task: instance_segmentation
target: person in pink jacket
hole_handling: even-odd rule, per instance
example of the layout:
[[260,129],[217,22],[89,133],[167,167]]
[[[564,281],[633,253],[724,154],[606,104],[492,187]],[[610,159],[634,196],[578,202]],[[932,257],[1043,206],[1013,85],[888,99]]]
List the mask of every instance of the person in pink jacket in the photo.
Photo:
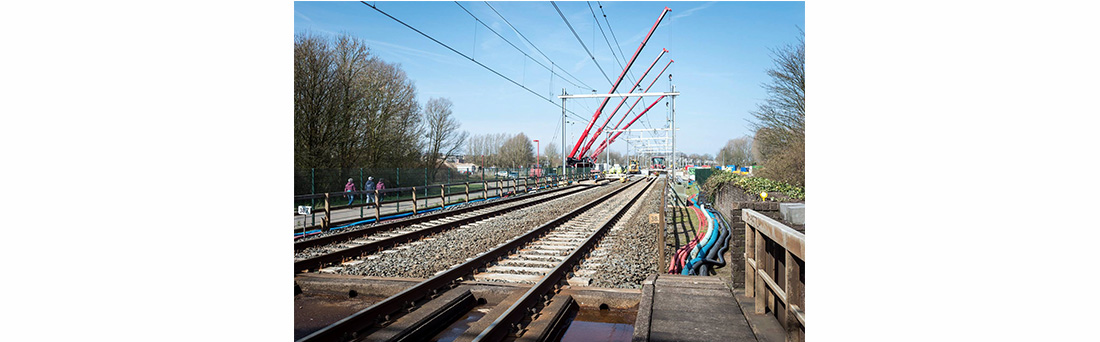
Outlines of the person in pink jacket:
[[385,186],[383,182],[383,179],[380,178],[376,184],[375,187],[379,192],[378,201],[381,201],[382,195],[381,196],[381,191],[385,189]]
[[[356,188],[352,178],[348,178],[348,182],[345,186],[345,192],[351,192],[355,191]],[[354,200],[354,195],[348,194],[349,200],[348,205],[351,205]]]

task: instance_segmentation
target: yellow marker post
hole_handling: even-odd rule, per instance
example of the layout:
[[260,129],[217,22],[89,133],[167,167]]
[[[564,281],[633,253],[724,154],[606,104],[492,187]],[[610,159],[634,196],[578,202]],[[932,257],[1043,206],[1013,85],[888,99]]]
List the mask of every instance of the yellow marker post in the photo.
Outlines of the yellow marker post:
[[767,196],[767,192],[765,191],[763,192],[761,192],[760,195],[762,198],[762,200],[766,201]]

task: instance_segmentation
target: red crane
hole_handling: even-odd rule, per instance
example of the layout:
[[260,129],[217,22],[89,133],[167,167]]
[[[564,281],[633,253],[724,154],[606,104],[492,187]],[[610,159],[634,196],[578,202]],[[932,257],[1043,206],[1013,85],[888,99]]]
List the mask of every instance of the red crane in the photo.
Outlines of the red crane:
[[[640,44],[636,51],[623,70],[616,81],[613,84],[611,89],[608,94],[614,93],[626,74],[640,53],[667,12],[672,11],[666,6],[654,25]],[[577,152],[583,142],[588,135],[590,130],[600,115],[610,98],[608,97],[603,100],[585,129],[570,153],[568,157],[573,165],[578,161],[575,157],[577,156]]]
[[[586,145],[581,149],[579,154],[582,156],[586,153],[602,132],[609,122],[626,101],[628,97],[623,97],[619,104],[615,108],[607,118],[605,122],[597,130],[591,137]],[[662,51],[646,70],[640,78],[635,83],[631,88],[629,93],[638,88],[640,83],[651,70],[664,54],[668,52],[667,48],[662,50]]]
[[[618,132],[607,141],[599,146],[596,150],[593,151],[591,158],[594,159],[611,143],[622,133],[622,131]],[[662,95],[652,104],[640,113],[622,129],[626,129],[643,115],[662,99],[666,96]]]
[[[664,72],[675,60],[670,60],[657,76],[645,90],[644,92],[648,92]],[[613,142],[613,139],[608,141],[600,144],[597,150],[592,154],[591,158],[594,159],[601,151],[607,147],[603,145]],[[634,109],[634,108],[642,99],[640,96],[633,105],[628,109],[628,113]],[[624,115],[617,124],[613,130],[617,130],[624,120],[625,120],[626,116]],[[640,117],[641,113],[637,116]],[[617,137],[618,133],[614,136]],[[629,124],[626,126],[629,127]],[[626,129],[625,127],[622,129]]]

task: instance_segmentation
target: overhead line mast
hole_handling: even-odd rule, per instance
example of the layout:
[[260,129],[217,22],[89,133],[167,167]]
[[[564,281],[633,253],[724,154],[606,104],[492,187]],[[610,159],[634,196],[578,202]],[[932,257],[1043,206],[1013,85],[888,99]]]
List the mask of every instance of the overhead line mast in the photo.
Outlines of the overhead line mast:
[[[645,90],[644,92],[648,92],[660,77],[675,60],[670,60],[657,76]],[[612,130],[617,130],[620,126],[627,116],[625,114],[616,125]],[[634,108],[642,100],[640,97],[630,108],[627,112],[629,114]],[[602,141],[599,149],[601,152],[603,148],[606,148],[605,144]],[[598,156],[598,152],[593,154]]]
[[[659,24],[663,19],[667,12],[672,11],[666,6],[661,14],[636,51],[616,81],[613,83],[612,88],[608,93],[613,94],[623,79],[626,73],[630,68],[648,41]],[[610,98],[604,98],[600,105],[567,158],[577,162],[577,152],[584,141],[593,125],[598,118]]]
[[[607,147],[610,143],[614,143],[616,138],[619,134],[623,134],[623,131],[616,130],[614,131],[619,131],[606,142],[596,147],[596,150],[592,152],[592,158],[594,159],[600,155],[598,154],[604,152],[604,148],[608,148]],[[653,108],[653,104],[656,104],[662,100],[660,99],[664,99],[663,95],[660,97],[646,108],[646,110],[641,111],[636,117],[624,126],[623,130],[630,128],[630,124],[634,123],[636,121],[651,108]],[[623,117],[624,119],[627,117]]]
[[[602,126],[599,127],[595,133],[593,133],[587,144],[580,150],[580,155],[584,156],[591,146],[597,139],[607,125],[628,98],[624,97],[620,102],[606,119]],[[633,85],[628,93],[633,91],[638,88],[640,83],[646,76],[661,58],[668,50],[663,48],[662,51],[646,70],[640,78]],[[622,117],[625,118],[626,114]],[[654,81],[656,81],[655,77]]]

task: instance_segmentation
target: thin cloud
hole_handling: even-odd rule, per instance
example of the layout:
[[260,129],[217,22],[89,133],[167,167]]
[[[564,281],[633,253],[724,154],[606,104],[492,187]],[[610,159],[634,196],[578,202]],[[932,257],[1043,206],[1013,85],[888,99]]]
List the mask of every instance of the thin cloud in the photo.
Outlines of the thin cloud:
[[443,62],[444,61],[448,62],[452,61],[453,57],[426,51],[405,46],[396,44],[361,38],[364,41],[371,45],[378,45],[392,48],[398,50],[393,52],[398,52],[413,56],[420,57],[429,58],[434,60]]
[[308,17],[296,11],[295,10],[295,15],[300,17],[307,21],[312,23],[312,22],[311,18]]
[[676,15],[673,16],[672,19],[677,19],[689,16],[695,12],[706,8],[711,6],[718,2],[709,2],[705,4],[695,8],[689,9],[680,14]]

